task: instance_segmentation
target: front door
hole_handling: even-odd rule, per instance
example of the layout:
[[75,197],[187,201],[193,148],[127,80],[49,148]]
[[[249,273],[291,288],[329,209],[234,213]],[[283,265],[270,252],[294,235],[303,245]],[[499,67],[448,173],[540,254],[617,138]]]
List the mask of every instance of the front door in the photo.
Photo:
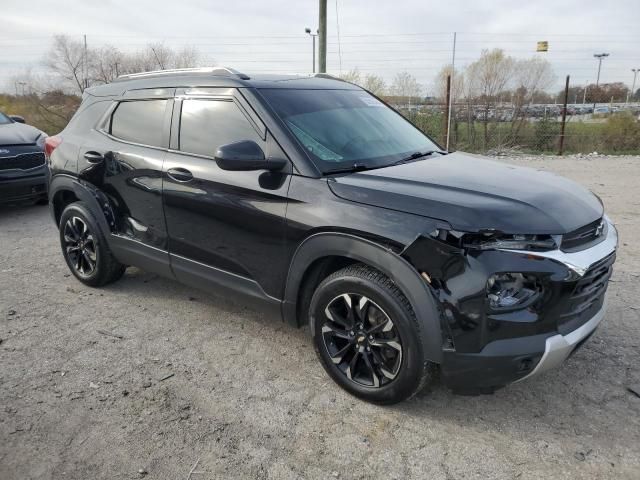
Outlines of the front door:
[[246,140],[256,141],[267,155],[284,155],[266,129],[237,92],[232,89],[201,89],[192,95],[187,91],[176,100],[172,125],[171,147],[164,162],[163,173],[163,200],[169,238],[169,251],[174,274],[184,282],[216,290],[223,287],[239,290],[259,300],[267,300],[275,305],[281,296],[286,270],[284,258],[284,230],[290,167],[278,172],[256,171],[226,171],[218,167],[213,157],[217,148],[221,145]]

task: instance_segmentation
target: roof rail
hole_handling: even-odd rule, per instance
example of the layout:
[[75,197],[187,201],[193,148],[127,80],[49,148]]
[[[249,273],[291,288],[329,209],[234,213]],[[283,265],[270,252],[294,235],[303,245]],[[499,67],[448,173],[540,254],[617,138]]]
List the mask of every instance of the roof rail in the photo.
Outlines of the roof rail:
[[332,75],[327,73],[315,73],[313,76],[317,78],[321,78],[335,80],[350,83],[343,79],[337,76]]
[[213,75],[235,77],[244,80],[250,79],[249,76],[234,69],[226,67],[204,67],[200,68],[191,68],[171,69],[152,71],[121,75],[114,81],[123,81],[141,78],[146,78],[167,75],[198,73],[209,73]]

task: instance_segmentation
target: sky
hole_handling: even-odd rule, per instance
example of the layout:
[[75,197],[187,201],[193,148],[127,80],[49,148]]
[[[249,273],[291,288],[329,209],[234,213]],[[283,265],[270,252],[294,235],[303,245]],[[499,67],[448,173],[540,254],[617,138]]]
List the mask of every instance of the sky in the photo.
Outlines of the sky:
[[[451,62],[454,32],[456,32],[456,66],[463,67],[478,58],[482,49],[501,48],[508,54],[518,58],[542,56],[551,62],[557,78],[552,89],[559,89],[568,73],[573,85],[595,82],[598,67],[593,53],[609,53],[602,66],[601,82],[623,81],[630,86],[633,79],[632,68],[640,68],[640,0],[541,0],[522,2],[503,0],[428,2],[424,0],[371,1],[359,0],[328,0],[328,72],[337,74],[356,68],[363,74],[376,73],[391,83],[396,72],[407,71],[418,79],[427,95],[433,92],[435,76],[443,65]],[[249,73],[310,73],[312,65],[312,39],[304,33],[305,27],[318,28],[318,0],[239,0],[235,1],[191,0],[172,2],[165,0],[68,0],[54,2],[45,0],[1,0],[0,31],[0,89],[13,89],[12,77],[28,69],[40,72],[53,35],[64,34],[79,39],[86,33],[89,46],[113,45],[125,51],[141,50],[149,42],[162,42],[170,47],[195,46],[200,53],[202,65],[224,65]],[[536,41],[549,41],[549,52],[535,53]]]

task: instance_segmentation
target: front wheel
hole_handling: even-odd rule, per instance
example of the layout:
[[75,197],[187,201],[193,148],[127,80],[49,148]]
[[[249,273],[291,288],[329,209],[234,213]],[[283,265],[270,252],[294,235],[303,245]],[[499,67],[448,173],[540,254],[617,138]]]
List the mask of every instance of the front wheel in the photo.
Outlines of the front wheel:
[[392,404],[412,396],[433,378],[434,366],[425,360],[419,333],[419,326],[410,304],[395,283],[380,272],[362,264],[355,264],[334,273],[321,282],[311,299],[310,312],[315,349],[323,366],[332,379],[351,394],[370,402],[382,404]]

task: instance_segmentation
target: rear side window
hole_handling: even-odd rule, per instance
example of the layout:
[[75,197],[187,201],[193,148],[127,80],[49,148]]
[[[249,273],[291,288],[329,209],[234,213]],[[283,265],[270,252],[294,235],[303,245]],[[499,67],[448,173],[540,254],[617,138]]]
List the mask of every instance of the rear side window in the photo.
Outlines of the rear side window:
[[116,108],[112,116],[110,131],[111,135],[123,140],[150,146],[163,146],[162,139],[164,116],[167,100],[142,100],[140,101],[129,101],[121,102]]
[[209,100],[189,100],[182,101],[179,147],[181,151],[213,157],[218,147],[222,145],[247,140],[252,140],[261,144],[261,138],[248,120],[233,101]]

